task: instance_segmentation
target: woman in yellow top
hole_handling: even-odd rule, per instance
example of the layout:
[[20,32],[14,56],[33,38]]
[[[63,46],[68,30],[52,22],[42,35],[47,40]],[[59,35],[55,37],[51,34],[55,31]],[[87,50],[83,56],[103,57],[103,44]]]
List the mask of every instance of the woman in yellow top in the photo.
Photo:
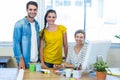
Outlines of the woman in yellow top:
[[67,57],[68,48],[67,37],[66,27],[62,25],[59,25],[55,24],[55,21],[57,17],[56,12],[55,10],[48,10],[46,14],[45,13],[44,22],[44,27],[42,31],[41,29],[40,35],[41,39],[40,44],[40,57],[42,68],[56,68],[55,66],[56,64],[58,69],[58,65],[62,64],[62,48],[64,48],[65,57]]

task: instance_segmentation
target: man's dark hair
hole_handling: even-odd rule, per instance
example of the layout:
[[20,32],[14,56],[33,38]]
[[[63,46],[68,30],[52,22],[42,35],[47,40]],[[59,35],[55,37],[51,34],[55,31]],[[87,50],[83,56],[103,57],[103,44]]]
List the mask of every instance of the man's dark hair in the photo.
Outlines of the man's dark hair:
[[26,8],[27,10],[29,5],[33,5],[37,7],[38,9],[38,6],[37,2],[33,1],[29,1],[26,6]]

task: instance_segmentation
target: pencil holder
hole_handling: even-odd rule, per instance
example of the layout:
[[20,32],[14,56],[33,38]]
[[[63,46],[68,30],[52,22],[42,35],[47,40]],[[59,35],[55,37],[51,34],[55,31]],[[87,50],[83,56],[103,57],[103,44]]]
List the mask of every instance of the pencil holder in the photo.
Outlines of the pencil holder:
[[82,73],[80,70],[73,70],[73,78],[80,78]]
[[29,71],[31,72],[35,72],[36,70],[36,63],[30,63],[29,66]]
[[36,71],[38,71],[38,73],[41,69],[41,65],[40,62],[38,63],[36,63]]

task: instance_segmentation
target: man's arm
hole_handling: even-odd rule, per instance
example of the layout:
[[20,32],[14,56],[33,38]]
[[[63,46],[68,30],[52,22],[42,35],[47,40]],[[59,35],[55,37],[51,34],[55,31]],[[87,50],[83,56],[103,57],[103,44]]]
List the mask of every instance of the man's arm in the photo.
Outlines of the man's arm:
[[17,22],[14,27],[13,38],[13,47],[14,55],[17,60],[19,66],[19,70],[21,68],[25,69],[24,59],[22,57],[22,53],[21,49],[22,51],[21,46],[21,27]]

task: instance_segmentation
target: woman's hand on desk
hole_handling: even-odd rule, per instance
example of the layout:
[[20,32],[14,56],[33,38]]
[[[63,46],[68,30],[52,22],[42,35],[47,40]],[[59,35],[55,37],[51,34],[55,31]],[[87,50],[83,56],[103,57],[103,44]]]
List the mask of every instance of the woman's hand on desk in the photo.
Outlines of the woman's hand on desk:
[[54,70],[55,69],[59,69],[63,67],[62,65],[53,65]]
[[72,64],[70,64],[66,62],[63,63],[65,67],[74,68],[74,65]]
[[43,69],[48,69],[48,68],[43,62],[41,65]]

